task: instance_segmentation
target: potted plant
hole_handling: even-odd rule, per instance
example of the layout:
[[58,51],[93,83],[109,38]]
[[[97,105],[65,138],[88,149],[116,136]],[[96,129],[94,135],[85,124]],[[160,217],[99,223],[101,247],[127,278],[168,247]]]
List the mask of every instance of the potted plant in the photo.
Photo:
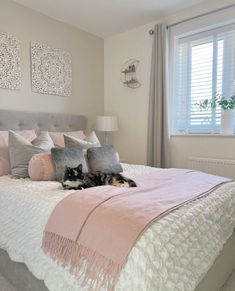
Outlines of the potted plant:
[[235,94],[234,94],[228,98],[227,98],[222,95],[218,94],[212,99],[206,99],[200,102],[199,105],[200,109],[203,110],[213,109],[215,110],[217,106],[220,106],[222,110],[221,115],[221,128],[220,132],[223,134],[233,134],[234,117],[235,101]]

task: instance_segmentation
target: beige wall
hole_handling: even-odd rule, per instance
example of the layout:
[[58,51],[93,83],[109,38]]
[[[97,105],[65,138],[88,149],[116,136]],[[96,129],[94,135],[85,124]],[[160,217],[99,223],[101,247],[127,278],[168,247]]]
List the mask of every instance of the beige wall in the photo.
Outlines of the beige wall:
[[[120,154],[121,158],[129,162],[138,163],[145,163],[146,159],[146,141],[147,121],[148,103],[149,79],[150,71],[149,71],[151,55],[151,43],[152,37],[148,34],[148,30],[151,26],[147,25],[126,33],[120,34],[111,38],[105,39],[105,48],[104,52],[105,58],[105,114],[117,114],[119,125],[119,131],[114,134],[114,143]],[[129,58],[135,58],[141,61],[137,70],[137,76],[142,85],[139,89],[133,89],[124,87],[120,80],[120,72],[123,65]]]
[[[12,91],[4,89],[0,89],[0,108],[5,109],[35,111],[83,114],[89,118],[90,128],[93,124],[96,114],[102,114],[104,106],[103,101],[103,49],[103,39],[55,20],[8,0],[0,0],[0,31],[12,34],[20,40],[21,46],[22,89],[18,91]],[[51,46],[60,48],[70,52],[72,58],[73,88],[71,97],[53,96],[38,94],[31,92],[30,61],[30,40],[46,43]]]
[[[121,157],[129,162],[136,163],[146,163],[147,149],[147,128],[148,108],[150,68],[152,44],[152,37],[148,35],[148,30],[153,27],[154,22],[146,25],[106,39],[104,47],[105,55],[105,99],[104,104],[106,113],[117,115],[119,119],[120,129],[114,136],[114,141]],[[192,137],[171,137],[172,167],[187,167],[187,160],[189,156],[213,157],[218,158],[231,158],[235,159],[235,138],[217,137]],[[140,60],[140,64],[137,71],[137,75],[142,85],[139,89],[132,89],[124,87],[120,81],[120,71],[124,62],[130,58],[136,58]],[[235,2],[235,1],[218,1],[214,0],[187,10],[183,10],[179,13],[165,19],[157,20],[156,22],[164,21],[168,23],[173,23],[177,21],[197,15]]]
[[[114,141],[122,159],[135,163],[146,163],[147,145],[147,127],[149,83],[152,37],[148,35],[148,30],[153,27],[153,23],[148,24],[118,35],[105,39],[105,48],[102,39],[68,25],[61,23],[34,11],[7,0],[0,0],[0,31],[13,34],[21,41],[22,89],[18,91],[0,89],[0,108],[4,109],[84,114],[88,117],[92,128],[96,114],[102,114],[104,109],[107,114],[116,114],[119,119],[120,130],[114,134]],[[53,47],[58,47],[68,51],[72,54],[73,78],[73,93],[71,97],[50,96],[31,92],[30,73],[30,40],[46,43]],[[234,158],[235,138],[179,137],[171,137],[172,163],[174,167],[187,166],[187,157],[192,155],[197,156],[207,156],[225,158]],[[142,85],[139,89],[134,90],[124,87],[120,81],[120,71],[124,62],[133,57],[140,60],[137,75]],[[209,1],[208,4],[198,6],[194,9],[190,9],[177,14],[167,19],[169,23],[174,22],[233,2],[235,1]],[[103,71],[105,75],[105,97],[103,97]],[[105,69],[103,63],[105,51]]]
[[211,136],[188,136],[186,137],[176,136],[171,138],[171,152],[172,162],[171,167],[178,167],[185,168],[189,167],[189,163],[188,158],[192,156],[195,157],[205,157],[222,159],[226,159],[230,160],[231,159],[235,160],[235,136],[230,137],[220,136],[221,137]]

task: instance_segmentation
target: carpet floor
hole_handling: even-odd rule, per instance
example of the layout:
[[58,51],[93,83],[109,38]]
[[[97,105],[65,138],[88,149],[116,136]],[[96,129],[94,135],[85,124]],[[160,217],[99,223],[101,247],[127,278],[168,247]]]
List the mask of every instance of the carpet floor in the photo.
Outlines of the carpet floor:
[[12,286],[4,277],[0,275],[0,291],[17,291],[17,289]]
[[233,273],[232,273],[227,281],[224,286],[222,290],[223,291],[235,291],[235,269]]

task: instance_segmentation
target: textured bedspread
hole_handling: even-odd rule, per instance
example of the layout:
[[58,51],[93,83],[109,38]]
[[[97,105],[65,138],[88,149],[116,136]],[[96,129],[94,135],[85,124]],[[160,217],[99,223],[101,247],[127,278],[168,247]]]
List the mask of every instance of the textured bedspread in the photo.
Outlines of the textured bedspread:
[[[188,204],[169,214],[151,225],[138,241],[132,251],[125,267],[117,284],[116,290],[141,291],[168,291],[172,290],[185,291],[192,291],[211,266],[223,245],[232,233],[235,223],[235,183],[229,183],[222,186],[211,194]],[[42,252],[41,247],[43,232],[50,214],[58,202],[72,191],[62,191],[59,184],[55,182],[33,182],[26,180],[12,180],[8,177],[0,177],[0,248],[7,250],[11,258],[16,261],[24,262],[37,278],[42,279],[50,291],[73,291],[77,290],[81,291],[88,290],[82,283],[82,277],[78,282],[68,271],[59,266]],[[158,170],[142,166],[124,165],[125,170],[124,174],[132,178],[139,175]]]

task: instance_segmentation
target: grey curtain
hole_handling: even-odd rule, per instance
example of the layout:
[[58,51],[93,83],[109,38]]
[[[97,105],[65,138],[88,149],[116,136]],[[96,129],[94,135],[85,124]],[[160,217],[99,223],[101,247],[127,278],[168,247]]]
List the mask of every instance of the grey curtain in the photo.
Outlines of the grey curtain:
[[170,157],[169,134],[168,125],[169,125],[167,112],[168,96],[168,73],[169,75],[168,66],[168,31],[165,24],[157,24],[154,29],[152,53],[151,73],[150,86],[149,109],[148,130],[147,162],[149,166],[160,167],[170,167]]

